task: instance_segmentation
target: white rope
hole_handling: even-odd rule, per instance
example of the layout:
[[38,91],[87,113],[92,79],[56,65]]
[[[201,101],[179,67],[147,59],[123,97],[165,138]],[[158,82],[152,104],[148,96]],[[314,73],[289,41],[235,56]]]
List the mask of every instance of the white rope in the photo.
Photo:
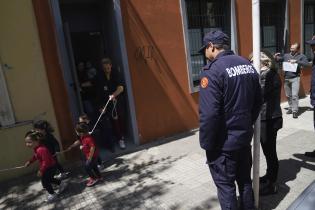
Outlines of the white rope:
[[105,111],[111,99],[108,99],[108,100],[101,113],[98,118],[98,119],[95,124],[93,128],[89,133],[90,134],[92,134],[94,131],[97,125]]
[[69,149],[65,149],[67,150],[63,150],[59,152],[56,152],[53,156],[53,157],[64,153],[70,151]]
[[117,103],[117,100],[113,100],[113,105],[112,114],[112,118],[116,120],[117,118],[118,120],[118,115],[116,107]]
[[[24,168],[25,168],[24,164],[23,166],[19,166],[10,168],[2,169],[1,168],[0,173],[3,172],[13,170]],[[70,150],[62,150],[64,151],[56,152],[53,156],[53,157],[69,151]]]
[[4,169],[1,169],[0,172],[3,172],[13,170],[24,168],[26,166],[18,166],[16,167]]

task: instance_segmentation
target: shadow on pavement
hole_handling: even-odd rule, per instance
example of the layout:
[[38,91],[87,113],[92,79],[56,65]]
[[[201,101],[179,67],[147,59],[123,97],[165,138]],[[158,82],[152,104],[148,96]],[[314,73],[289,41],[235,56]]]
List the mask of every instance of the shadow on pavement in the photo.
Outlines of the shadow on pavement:
[[289,158],[290,159],[280,160],[279,163],[279,167],[278,184],[279,186],[278,193],[273,195],[265,196],[261,196],[260,199],[260,204],[261,210],[266,210],[277,209],[278,206],[283,199],[284,199],[291,189],[290,188],[287,184],[287,182],[295,180],[297,178],[297,174],[301,171],[301,168],[305,168],[310,170],[315,171],[315,165],[307,163],[310,159],[301,154],[295,154],[292,156],[299,158],[300,160]]
[[147,209],[155,207],[158,209],[161,204],[158,200],[159,197],[168,192],[169,188],[171,188],[174,183],[167,179],[162,178],[158,175],[172,167],[173,163],[184,157],[182,156],[175,158],[169,156],[164,158],[156,159],[151,158],[147,160],[143,160],[140,162],[135,164],[131,164],[131,160],[125,160],[121,162],[123,160],[118,160],[118,164],[112,163],[107,168],[103,174],[104,176],[104,188],[97,188],[95,194],[95,195],[100,206],[104,209],[138,209],[147,208]]
[[[158,197],[166,193],[175,184],[167,178],[161,178],[159,174],[171,168],[175,162],[186,156],[157,158],[140,159],[136,153],[132,158],[128,159],[119,158],[105,162],[105,169],[101,170],[104,180],[96,185],[90,188],[85,187],[87,175],[82,167],[75,168],[67,180],[68,185],[65,191],[52,203],[48,204],[44,202],[47,194],[42,188],[39,179],[35,179],[34,176],[28,180],[25,178],[1,186],[0,201],[0,209],[36,209],[44,207],[50,209],[63,209],[80,205],[82,209],[89,208],[93,209],[97,208],[102,209],[135,209],[145,207],[152,207],[161,205],[158,201]],[[136,159],[140,160],[136,163],[132,161]]]
[[304,112],[309,111],[313,111],[313,108],[308,106],[301,106],[303,107],[299,107],[299,111],[298,114],[299,116],[303,114]]
[[213,197],[211,198],[210,198],[207,200],[203,202],[199,205],[195,207],[192,207],[191,210],[200,210],[211,209],[215,206],[211,205],[211,203],[216,203],[218,204],[219,202],[217,197]]

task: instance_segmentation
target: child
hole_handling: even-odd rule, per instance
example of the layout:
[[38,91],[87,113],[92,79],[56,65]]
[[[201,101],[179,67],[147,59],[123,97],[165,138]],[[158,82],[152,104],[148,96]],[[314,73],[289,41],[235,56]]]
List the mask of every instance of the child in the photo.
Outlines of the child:
[[[37,160],[39,161],[39,167],[38,176],[41,177],[42,186],[47,190],[49,194],[46,201],[48,202],[54,200],[58,194],[62,192],[64,190],[65,186],[60,180],[54,178],[54,176],[56,168],[56,162],[55,160],[47,148],[47,147],[42,144],[44,137],[40,132],[32,130],[32,131],[27,132],[25,136],[25,143],[27,147],[34,149],[34,154],[32,158],[28,161],[25,163],[25,167],[27,167],[31,164]],[[57,195],[54,191],[52,187],[52,183],[60,186]]]
[[56,152],[60,152],[60,147],[58,142],[52,133],[54,132],[54,130],[50,124],[46,121],[45,120],[41,120],[36,122],[35,122],[33,126],[34,130],[36,130],[43,134],[44,138],[43,144],[46,146],[52,155],[56,163],[56,168],[58,169],[59,173],[56,177],[62,179],[66,177],[68,173],[69,172],[65,172],[63,168],[60,164],[57,157]]
[[87,183],[87,187],[90,187],[94,185],[100,180],[101,180],[101,175],[97,166],[97,160],[99,153],[99,152],[95,144],[94,138],[89,134],[89,128],[87,124],[83,122],[79,122],[76,126],[76,132],[80,139],[74,142],[68,149],[69,150],[70,150],[75,147],[81,145],[80,148],[83,152],[85,156],[86,159],[85,164],[85,168],[89,176],[89,179]]
[[[79,122],[83,122],[87,124],[89,128],[89,131],[92,131],[93,127],[93,126],[90,119],[89,118],[87,114],[82,114],[79,118]],[[99,134],[99,130],[95,129],[94,128],[94,132],[90,135],[92,135],[96,141],[97,146],[100,146]],[[100,170],[103,168],[102,161],[100,157],[101,156],[98,156],[97,161],[97,165]]]

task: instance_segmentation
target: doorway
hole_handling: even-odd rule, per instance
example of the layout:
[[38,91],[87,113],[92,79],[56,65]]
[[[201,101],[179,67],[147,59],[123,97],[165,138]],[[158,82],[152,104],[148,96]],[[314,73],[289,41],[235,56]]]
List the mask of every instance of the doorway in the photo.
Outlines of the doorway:
[[[124,101],[123,106],[124,112],[123,119],[124,135],[127,148],[138,144],[136,124],[134,111],[133,98],[131,92],[131,85],[127,59],[121,59],[126,55],[122,47],[121,32],[117,23],[117,12],[114,10],[115,4],[120,1],[95,0],[61,0],[57,1],[51,0],[52,9],[55,19],[61,59],[64,72],[66,83],[71,83],[68,89],[73,119],[76,123],[80,114],[89,112],[85,101],[91,102],[93,98],[100,97],[94,94],[93,97],[86,99],[86,95],[82,95],[82,75],[80,74],[79,67],[82,63],[86,68],[93,69],[92,73],[96,77],[100,77],[104,76],[101,62],[102,58],[107,57],[111,59],[114,69],[118,72],[122,79],[124,86],[124,91],[119,100]],[[95,122],[99,115],[97,110],[94,118]],[[97,109],[92,103],[92,109]],[[95,86],[94,92],[99,87]],[[91,73],[84,77],[91,76]]]

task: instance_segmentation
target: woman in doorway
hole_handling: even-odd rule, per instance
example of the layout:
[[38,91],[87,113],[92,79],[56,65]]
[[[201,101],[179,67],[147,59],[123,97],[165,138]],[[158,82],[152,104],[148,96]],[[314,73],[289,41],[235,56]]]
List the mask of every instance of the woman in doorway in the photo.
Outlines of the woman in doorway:
[[[102,58],[102,68],[104,75],[101,79],[99,90],[99,97],[100,101],[99,104],[101,110],[109,98],[112,102],[111,104],[110,102],[106,111],[106,115],[110,120],[116,135],[116,139],[120,142],[118,142],[121,149],[126,149],[124,134],[124,118],[123,120],[124,112],[124,106],[122,94],[124,91],[124,86],[119,74],[112,66],[112,61],[108,58]],[[110,147],[113,151],[115,147],[114,142],[110,141]],[[108,126],[107,123],[104,123],[104,130],[106,130]],[[106,120],[103,121],[106,122]]]

